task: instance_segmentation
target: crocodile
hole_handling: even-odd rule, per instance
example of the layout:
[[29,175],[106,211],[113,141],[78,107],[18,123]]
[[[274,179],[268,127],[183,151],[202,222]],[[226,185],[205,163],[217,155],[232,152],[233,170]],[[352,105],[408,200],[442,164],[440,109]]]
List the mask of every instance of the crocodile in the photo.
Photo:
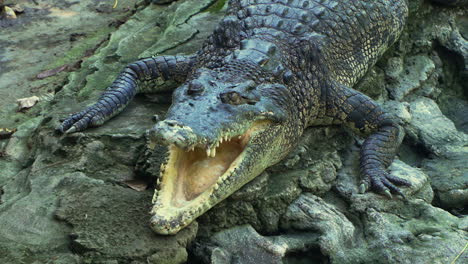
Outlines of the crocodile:
[[400,186],[410,186],[410,182],[387,172],[405,133],[397,118],[386,112],[371,98],[352,88],[398,38],[404,27],[408,14],[406,0],[230,0],[225,16],[198,52],[190,55],[158,56],[139,60],[126,66],[96,102],[85,109],[66,118],[57,128],[59,132],[67,134],[98,126],[123,110],[137,93],[155,93],[172,91],[172,103],[164,119],[156,123],[147,133],[151,147],[157,144],[167,145],[168,152],[156,182],[150,226],[158,234],[175,234],[205,212],[260,174],[267,168],[283,159],[297,144],[305,129],[311,126],[342,125],[365,137],[360,150],[359,170],[362,177],[359,192],[372,191],[388,196],[403,195]]

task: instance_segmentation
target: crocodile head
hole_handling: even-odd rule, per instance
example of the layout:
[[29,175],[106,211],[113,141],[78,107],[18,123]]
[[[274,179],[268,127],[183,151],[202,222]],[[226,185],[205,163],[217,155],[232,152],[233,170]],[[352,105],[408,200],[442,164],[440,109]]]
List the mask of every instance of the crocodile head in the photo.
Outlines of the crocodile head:
[[192,78],[174,92],[173,101],[164,121],[157,123],[149,132],[151,144],[160,143],[168,145],[169,152],[166,160],[162,166],[153,201],[151,225],[156,232],[162,234],[175,234],[199,216],[224,199],[261,173],[264,169],[279,161],[287,152],[286,139],[292,127],[284,126],[290,118],[291,95],[285,86],[268,77],[263,77],[261,73],[253,74],[254,69],[247,69],[249,65],[232,65],[216,70],[202,68],[193,74]]

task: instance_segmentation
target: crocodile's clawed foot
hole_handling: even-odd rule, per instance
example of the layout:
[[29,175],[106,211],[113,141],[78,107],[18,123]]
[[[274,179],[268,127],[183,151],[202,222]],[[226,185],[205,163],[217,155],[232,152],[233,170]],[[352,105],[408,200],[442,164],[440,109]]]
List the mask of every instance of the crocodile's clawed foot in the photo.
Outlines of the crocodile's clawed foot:
[[71,115],[67,118],[65,118],[62,122],[56,129],[59,133],[66,134],[82,131],[89,127],[95,127],[100,125],[105,121],[102,115],[96,108],[90,107],[82,111]]
[[359,187],[359,193],[363,193],[368,190],[370,190],[383,195],[392,200],[394,194],[400,195],[404,199],[406,199],[405,195],[401,191],[397,186],[411,186],[410,182],[406,180],[392,175],[383,170],[379,169],[377,169],[370,171],[366,171],[365,178]]

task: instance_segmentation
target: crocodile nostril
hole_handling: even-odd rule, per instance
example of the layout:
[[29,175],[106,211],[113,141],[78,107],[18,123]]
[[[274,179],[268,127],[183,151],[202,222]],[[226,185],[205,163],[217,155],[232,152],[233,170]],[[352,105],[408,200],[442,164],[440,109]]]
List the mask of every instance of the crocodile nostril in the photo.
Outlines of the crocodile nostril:
[[149,130],[149,136],[152,142],[156,142],[159,144],[170,145],[172,144],[180,148],[184,148],[190,145],[194,142],[197,137],[197,135],[192,132],[191,128],[185,125],[178,121],[174,120],[165,120],[158,123],[153,128]]
[[190,95],[198,94],[201,93],[204,89],[204,88],[203,84],[197,81],[193,81],[189,84],[187,92]]
[[168,126],[173,127],[179,124],[175,121],[170,120],[166,120],[165,122]]

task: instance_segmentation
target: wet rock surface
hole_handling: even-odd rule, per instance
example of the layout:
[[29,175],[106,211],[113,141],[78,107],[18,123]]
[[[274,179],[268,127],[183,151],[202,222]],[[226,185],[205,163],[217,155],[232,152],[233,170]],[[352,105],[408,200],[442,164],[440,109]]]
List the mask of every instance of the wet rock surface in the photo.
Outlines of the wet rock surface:
[[[308,128],[296,149],[280,163],[272,167],[175,236],[157,236],[148,226],[154,176],[158,174],[164,147],[159,147],[153,154],[146,149],[144,132],[153,124],[152,115],[163,117],[168,106],[165,96],[139,97],[121,114],[99,128],[67,136],[55,135],[54,129],[59,119],[93,102],[124,65],[138,58],[153,55],[195,52],[222,16],[225,1],[206,0],[152,1],[120,1],[114,9],[112,1],[17,1],[25,10],[14,20],[0,20],[0,103],[0,126],[18,130],[0,142],[0,263],[331,263],[465,263],[468,258],[467,252],[461,253],[468,242],[468,162],[467,112],[468,108],[468,52],[467,9],[432,4],[421,0],[410,0],[410,20],[401,38],[369,72],[356,88],[371,96],[401,119],[406,131],[406,138],[396,161],[390,167],[391,173],[412,182],[412,186],[403,190],[405,197],[390,199],[374,193],[358,194],[358,148],[362,140],[337,127]],[[17,112],[16,100],[36,95],[42,99],[28,111]],[[129,182],[139,182],[139,192]]]

